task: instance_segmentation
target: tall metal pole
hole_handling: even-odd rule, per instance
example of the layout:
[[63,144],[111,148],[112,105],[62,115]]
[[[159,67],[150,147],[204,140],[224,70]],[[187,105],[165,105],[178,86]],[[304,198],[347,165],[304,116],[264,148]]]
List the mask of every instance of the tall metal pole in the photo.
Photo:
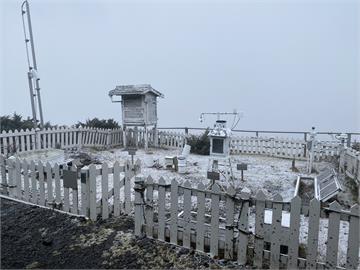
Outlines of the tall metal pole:
[[[29,39],[26,38],[26,32],[24,18],[23,18],[23,22],[25,39],[26,43],[30,42],[31,49],[32,63],[32,67],[30,62],[29,55],[28,56],[29,68],[29,72],[28,74],[29,80],[33,81],[35,82],[35,86],[36,94],[38,102],[38,106],[40,118],[40,128],[43,129],[44,123],[42,107],[40,91],[39,77],[37,77],[37,65],[35,53],[34,40],[32,29],[31,18],[29,4],[27,0],[25,0],[22,4],[22,17],[26,12],[27,18],[28,29],[29,35]],[[33,88],[31,84],[30,91],[32,95],[31,100],[33,113],[33,117],[34,117],[36,122],[36,113],[34,114],[35,109],[34,98]],[[25,8],[26,10],[23,9],[24,5],[25,3]],[[25,48],[28,50],[28,47]]]

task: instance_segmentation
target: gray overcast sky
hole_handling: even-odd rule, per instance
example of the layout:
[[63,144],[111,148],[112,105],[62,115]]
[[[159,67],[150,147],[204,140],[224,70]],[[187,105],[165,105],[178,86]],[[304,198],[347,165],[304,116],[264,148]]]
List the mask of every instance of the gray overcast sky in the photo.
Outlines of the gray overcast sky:
[[[313,124],[320,130],[360,131],[360,86],[359,82],[360,60],[359,48],[360,22],[360,4],[357,0],[321,1],[124,1],[59,1],[30,0],[31,10],[45,120],[60,124],[70,124],[93,117],[114,118],[121,122],[120,104],[112,104],[108,96],[108,91],[121,84],[136,84],[149,83],[166,96],[159,100],[159,126],[210,126],[212,121],[201,124],[197,121],[202,111],[231,111],[235,108],[245,112],[245,116],[240,122],[238,129],[309,130]],[[0,0],[1,18],[0,114],[10,114],[15,111],[26,116],[31,114],[26,73],[27,67],[20,9],[21,0]]]

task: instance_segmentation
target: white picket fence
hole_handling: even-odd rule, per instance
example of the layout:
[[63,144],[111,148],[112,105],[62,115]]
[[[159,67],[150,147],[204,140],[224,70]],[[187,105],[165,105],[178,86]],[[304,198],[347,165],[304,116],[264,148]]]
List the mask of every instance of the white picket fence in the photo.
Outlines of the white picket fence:
[[16,153],[45,149],[50,149],[59,148],[63,149],[80,147],[84,146],[103,147],[112,147],[122,145],[123,135],[121,129],[110,130],[89,128],[67,128],[62,127],[58,128],[53,128],[42,130],[34,130],[36,129],[29,130],[11,131],[7,132],[3,131],[0,135],[0,154],[4,154],[6,156]]
[[[78,215],[89,217],[93,220],[97,219],[98,214],[101,214],[102,218],[106,219],[111,215],[118,216],[122,213],[129,214],[132,210],[131,185],[133,177],[140,171],[140,160],[133,164],[128,161],[121,165],[117,160],[111,167],[105,163],[98,167],[93,164],[87,168],[79,169],[74,166],[70,167],[56,164],[52,167],[49,163],[45,164],[18,160],[6,159],[2,154],[0,156],[1,194],[8,197],[38,205],[52,208]],[[70,186],[64,182],[64,170],[70,170],[76,172],[76,178],[74,183]]]
[[[110,130],[89,128],[65,128],[61,127],[35,131],[34,129],[17,131],[3,132],[0,135],[0,154],[9,155],[16,153],[45,149],[61,148],[62,149],[75,148],[84,146],[89,147],[107,147],[124,146],[124,141],[127,141],[127,146],[144,147],[145,143],[145,136],[148,137],[149,146],[156,147],[181,148],[186,144],[187,134],[176,132],[149,130],[146,134],[144,129],[128,128],[125,132],[121,129]],[[307,154],[306,143],[304,140],[281,138],[255,137],[234,137],[231,142],[231,154],[255,154],[286,158],[305,159]],[[340,147],[338,142],[330,141],[318,141],[315,147],[315,160],[319,160],[330,159],[339,156]]]
[[360,152],[355,150],[351,148],[345,148],[340,154],[339,170],[344,173],[349,177],[354,180],[359,186],[360,182]]
[[[219,187],[215,184],[211,190],[206,190],[203,184],[199,183],[194,189],[189,182],[185,182],[183,186],[179,186],[175,179],[168,186],[162,177],[156,184],[152,178],[136,177],[135,184],[135,232],[137,236],[144,234],[148,237],[204,252],[210,253],[213,257],[236,260],[241,265],[249,264],[259,268],[269,266],[273,269],[285,268],[292,269],[299,268],[316,269],[354,269],[358,267],[359,257],[359,206],[355,205],[348,211],[343,211],[337,201],[330,204],[330,208],[321,208],[318,200],[314,199],[307,205],[302,205],[300,197],[295,197],[289,202],[284,202],[279,194],[272,199],[267,199],[261,190],[254,199],[248,193],[242,192],[235,196],[235,192],[231,187],[226,193],[220,192]],[[348,224],[347,254],[344,264],[340,266],[338,260],[340,219]],[[320,261],[318,257],[319,237],[319,225],[321,217],[328,218],[328,228],[325,261]],[[300,223],[301,217],[308,217],[306,255],[299,255],[299,239],[300,227],[305,225]],[[249,222],[251,214],[255,219],[255,226]],[[272,212],[269,223],[266,213]],[[252,232],[249,227],[255,227]],[[283,224],[287,220],[288,226]],[[290,215],[290,220],[285,215]]]
[[[234,137],[231,142],[231,152],[234,154],[239,154],[243,153],[248,154],[254,154],[286,158],[306,159],[307,155],[306,143],[304,140],[296,139],[281,138],[275,137],[276,138],[260,137]],[[319,161],[321,160],[334,158],[339,155],[339,151],[340,147],[339,143],[335,141],[320,141],[316,143],[314,150],[314,158]]]

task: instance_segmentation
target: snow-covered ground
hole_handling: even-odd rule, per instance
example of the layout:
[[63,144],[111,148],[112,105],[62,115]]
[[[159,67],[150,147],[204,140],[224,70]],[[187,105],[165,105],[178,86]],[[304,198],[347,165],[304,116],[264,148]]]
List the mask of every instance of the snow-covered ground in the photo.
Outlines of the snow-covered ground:
[[[282,196],[285,201],[290,201],[294,194],[295,186],[295,182],[299,173],[291,171],[292,160],[251,155],[230,156],[233,172],[236,179],[235,186],[242,188],[246,187],[250,189],[253,196],[261,189],[269,196],[273,196],[278,193]],[[151,175],[156,182],[162,176],[169,184],[174,178],[181,184],[187,180],[195,187],[201,181],[205,184],[210,183],[206,177],[209,166],[209,156],[205,156],[190,154],[187,159],[186,174],[181,174],[165,168],[165,156],[179,156],[179,150],[157,150],[152,150],[147,153],[143,150],[138,150],[134,159],[140,159],[142,163],[141,173],[145,176]],[[88,151],[87,153],[102,162],[107,162],[110,166],[117,160],[122,161],[130,158],[127,152],[120,149],[114,149],[109,151]],[[241,172],[236,170],[236,166],[239,162],[248,164],[248,170],[244,171],[244,181],[241,181]],[[296,161],[296,167],[301,172],[305,172],[305,162],[301,161]],[[160,169],[155,166],[151,167],[154,163],[159,163]],[[226,186],[226,181],[222,183]]]

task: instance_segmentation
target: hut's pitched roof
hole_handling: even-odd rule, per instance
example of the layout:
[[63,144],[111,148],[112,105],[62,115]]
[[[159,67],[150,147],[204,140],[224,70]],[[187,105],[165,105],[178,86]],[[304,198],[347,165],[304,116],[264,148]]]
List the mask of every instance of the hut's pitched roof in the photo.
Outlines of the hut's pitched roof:
[[116,86],[116,88],[110,91],[109,92],[109,96],[111,97],[114,95],[118,96],[127,95],[138,95],[145,94],[149,92],[150,92],[160,97],[164,97],[164,95],[158,91],[153,88],[152,88],[150,84],[141,84],[137,85],[124,85]]

